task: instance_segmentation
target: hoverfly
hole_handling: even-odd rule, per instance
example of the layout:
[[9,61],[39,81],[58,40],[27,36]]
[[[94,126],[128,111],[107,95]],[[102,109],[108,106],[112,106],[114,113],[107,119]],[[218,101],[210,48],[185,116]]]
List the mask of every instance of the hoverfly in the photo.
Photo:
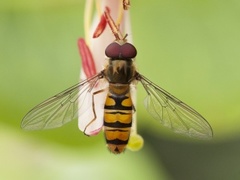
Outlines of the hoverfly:
[[[135,46],[127,42],[126,37],[120,38],[117,32],[109,24],[115,36],[116,40],[107,46],[105,50],[106,59],[107,63],[105,68],[97,74],[48,99],[36,106],[26,114],[22,121],[21,125],[23,129],[34,130],[47,129],[59,127],[78,117],[79,108],[83,108],[85,100],[89,97],[92,101],[92,109],[94,116],[85,129],[96,119],[96,114],[94,108],[94,104],[95,104],[93,96],[107,90],[106,100],[105,101],[103,123],[106,142],[110,151],[116,154],[123,152],[128,142],[130,136],[132,123],[132,116],[135,110],[131,97],[131,85],[135,86],[137,82],[141,83],[147,94],[145,101],[145,106],[148,112],[156,119],[160,121],[160,123],[178,133],[201,139],[206,139],[211,138],[213,134],[212,129],[208,122],[196,111],[166,91],[152,82],[137,71],[134,65],[134,58],[136,57],[137,53]],[[102,80],[108,84],[106,88],[98,90],[94,92],[94,88],[99,85]],[[111,18],[108,13],[104,13],[108,22],[113,23]],[[79,104],[77,99],[83,99],[83,103]]]

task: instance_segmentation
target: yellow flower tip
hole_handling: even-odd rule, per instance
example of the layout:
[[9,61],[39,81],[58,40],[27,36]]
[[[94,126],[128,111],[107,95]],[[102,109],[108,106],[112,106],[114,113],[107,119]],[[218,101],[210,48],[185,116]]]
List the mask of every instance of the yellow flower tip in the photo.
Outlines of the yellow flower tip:
[[144,141],[142,137],[138,134],[132,134],[130,137],[127,147],[127,149],[131,150],[132,151],[136,151],[140,150],[143,146],[144,145]]

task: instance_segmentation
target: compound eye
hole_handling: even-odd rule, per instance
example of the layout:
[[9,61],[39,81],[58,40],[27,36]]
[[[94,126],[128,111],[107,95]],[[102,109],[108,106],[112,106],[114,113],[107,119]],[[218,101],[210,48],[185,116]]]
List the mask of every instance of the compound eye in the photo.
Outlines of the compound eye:
[[110,44],[110,46],[109,44],[105,50],[105,55],[110,58],[115,59],[119,58],[119,56],[121,53],[121,47],[118,43],[114,42]]
[[124,60],[135,58],[137,54],[137,50],[136,49],[133,45],[129,43],[125,43],[121,45],[116,42],[114,42],[107,46],[107,47],[105,51],[105,55],[110,58],[113,59],[126,59]]
[[137,51],[135,47],[131,44],[130,43],[126,43],[122,45],[121,48],[121,55],[122,57],[127,59],[131,59],[135,57],[136,57],[137,53]]

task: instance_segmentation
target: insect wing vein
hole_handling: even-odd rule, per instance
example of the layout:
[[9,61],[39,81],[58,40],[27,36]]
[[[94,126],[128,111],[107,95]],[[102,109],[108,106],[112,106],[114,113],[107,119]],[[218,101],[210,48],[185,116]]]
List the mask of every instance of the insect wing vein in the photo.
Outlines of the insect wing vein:
[[160,120],[160,123],[176,132],[176,133],[185,134],[189,136],[201,139],[207,139],[212,138],[213,134],[212,129],[208,122],[196,111],[172,95],[143,76],[139,74],[138,79],[142,84],[144,88],[147,92],[147,96],[145,99],[144,103],[147,110],[155,119]]
[[[36,106],[26,114],[22,121],[21,126],[24,129],[28,130],[32,130],[49,129],[59,127],[69,122],[77,117],[78,113],[78,109],[84,106],[85,101],[78,102],[79,97],[84,97],[81,99],[90,99],[86,96],[92,96],[91,91],[98,80],[102,78],[101,73],[100,73],[90,78],[79,83],[54,96],[50,98]],[[87,108],[89,107],[84,107]]]

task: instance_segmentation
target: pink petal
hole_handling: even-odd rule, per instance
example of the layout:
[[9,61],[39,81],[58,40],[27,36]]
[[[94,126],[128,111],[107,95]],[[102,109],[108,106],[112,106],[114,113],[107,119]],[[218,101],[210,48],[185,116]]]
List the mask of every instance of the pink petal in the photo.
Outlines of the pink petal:
[[83,70],[87,77],[88,78],[89,78],[96,74],[97,73],[96,70],[95,65],[92,54],[90,51],[90,50],[85,41],[83,38],[80,38],[78,41],[79,52],[82,60],[82,66]]
[[[97,38],[98,37],[102,34],[105,29],[107,24],[106,19],[103,13],[102,15],[100,21],[93,35],[93,38]],[[109,8],[106,8],[106,11],[110,12]]]

